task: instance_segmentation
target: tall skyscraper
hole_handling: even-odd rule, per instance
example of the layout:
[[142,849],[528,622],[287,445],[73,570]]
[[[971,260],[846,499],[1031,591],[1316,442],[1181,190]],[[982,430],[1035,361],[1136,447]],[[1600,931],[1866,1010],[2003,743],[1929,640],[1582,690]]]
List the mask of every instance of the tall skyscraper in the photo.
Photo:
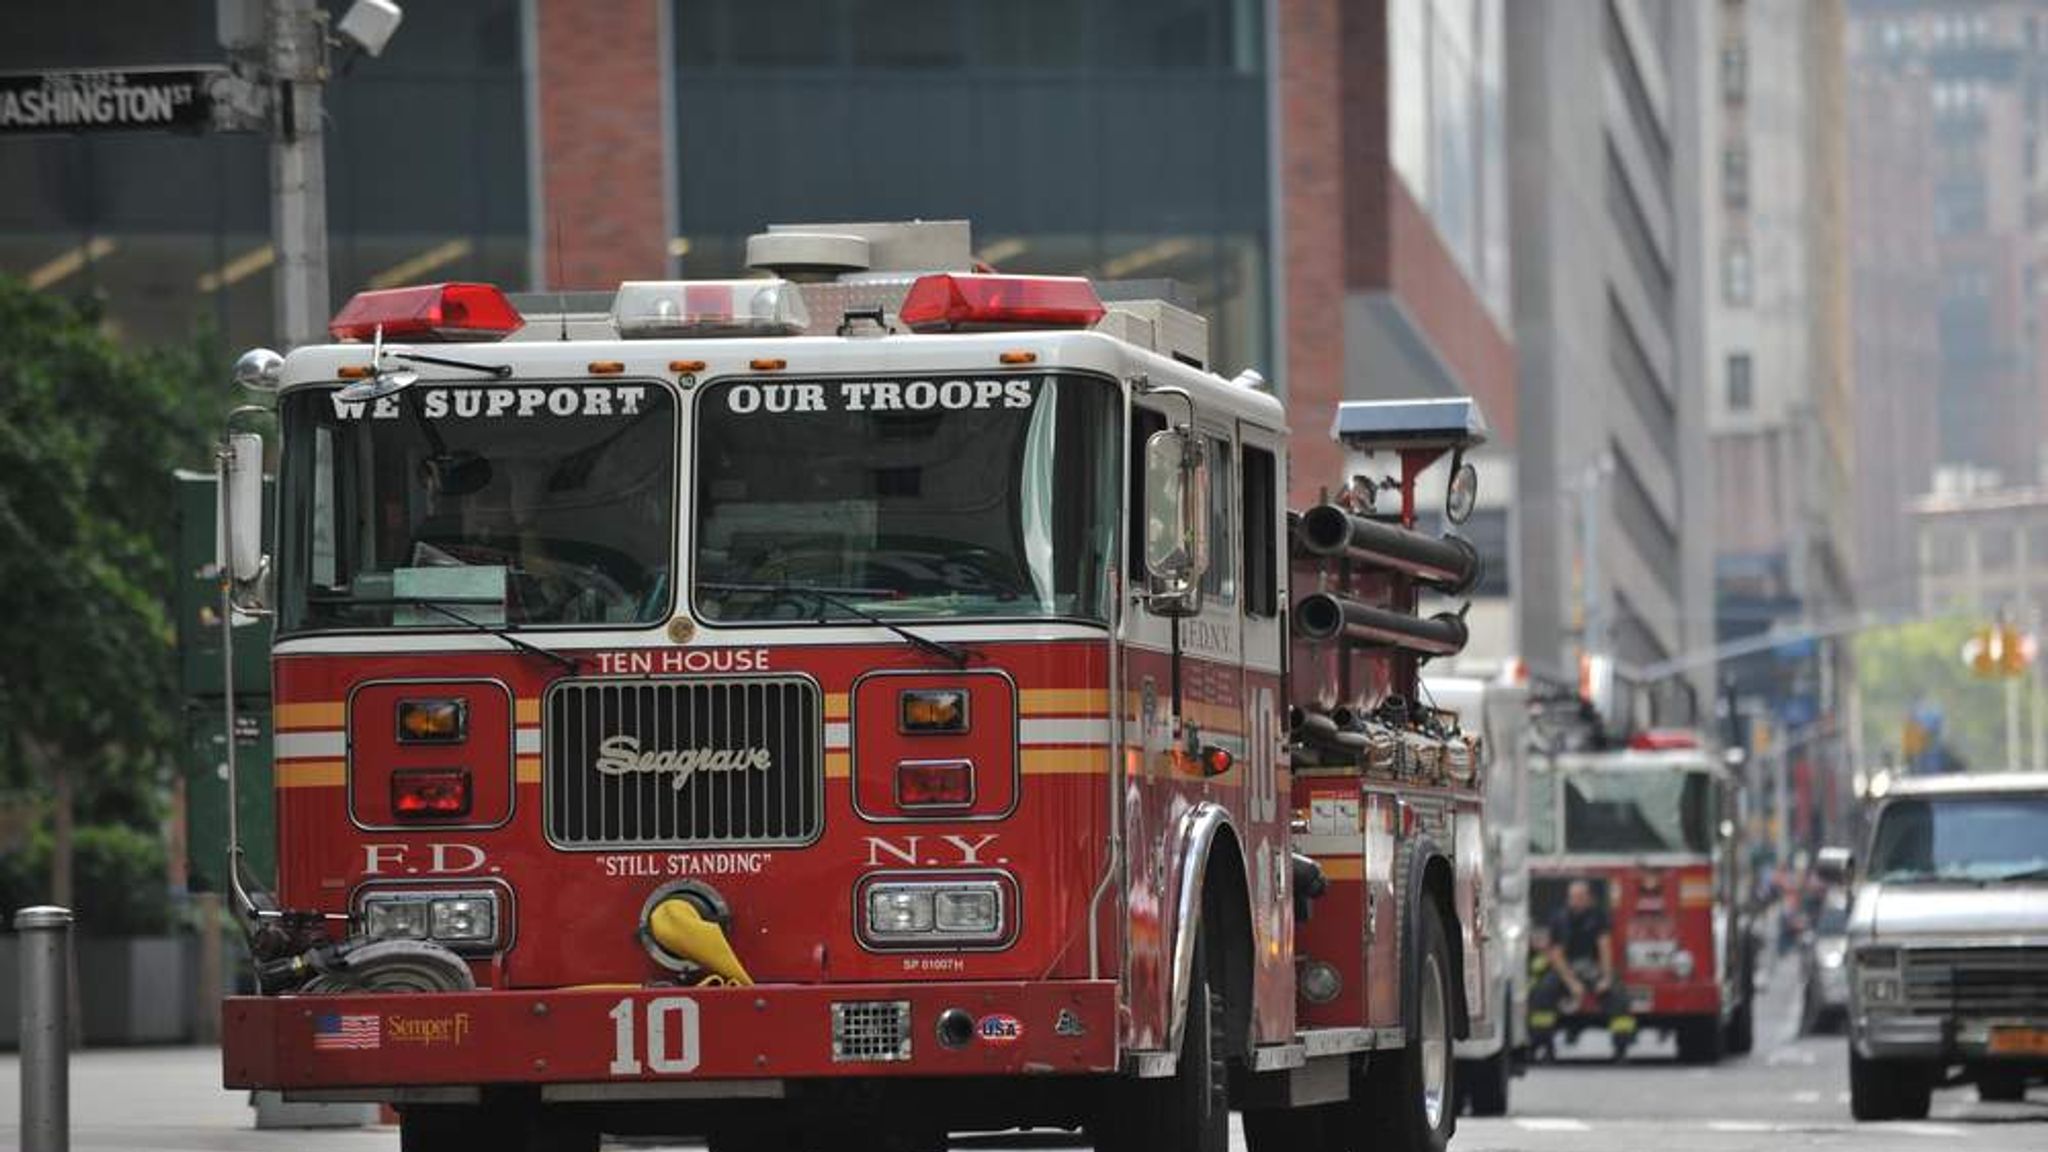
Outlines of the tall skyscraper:
[[[1700,652],[1712,639],[1712,521],[1703,368],[1701,118],[1700,40],[1707,26],[1704,6],[1670,0],[1609,0],[1600,4],[1545,1],[1507,4],[1507,60],[1514,329],[1521,372],[1517,569],[1522,649],[1532,667],[1574,677],[1579,652],[1613,655],[1622,665],[1644,668]],[[1703,717],[1712,698],[1708,673],[1663,678],[1651,687],[1666,719]]]

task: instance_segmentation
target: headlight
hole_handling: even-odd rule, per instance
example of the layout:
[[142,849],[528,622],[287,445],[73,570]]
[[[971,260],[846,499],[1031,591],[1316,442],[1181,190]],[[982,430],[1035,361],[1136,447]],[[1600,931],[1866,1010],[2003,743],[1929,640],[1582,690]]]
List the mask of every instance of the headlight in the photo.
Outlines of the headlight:
[[1896,969],[1899,965],[1899,950],[1895,947],[1864,947],[1856,951],[1856,962],[1859,967],[1865,969]]
[[472,942],[492,940],[495,936],[495,912],[494,901],[486,898],[456,898],[431,900],[431,935],[435,940]]
[[1303,998],[1313,1004],[1324,1004],[1333,1001],[1341,993],[1343,985],[1342,975],[1335,966],[1320,960],[1309,960],[1301,968],[1298,989]]
[[1817,958],[1820,965],[1828,969],[1836,969],[1842,967],[1846,959],[1846,948],[1834,947],[1836,948],[1825,948],[1817,950]]
[[905,689],[899,696],[899,725],[902,732],[919,734],[960,733],[968,730],[968,694],[963,689]]
[[1693,974],[1696,966],[1695,958],[1689,950],[1679,949],[1672,954],[1670,964],[1673,973],[1681,980],[1689,980]]
[[367,935],[381,939],[425,939],[428,933],[429,921],[429,906],[424,900],[377,900],[373,898],[365,901],[364,912]]
[[1897,979],[1891,977],[1865,978],[1862,985],[1863,998],[1871,1004],[1893,1004],[1899,1001],[1900,984]]
[[429,939],[460,948],[494,944],[498,940],[499,894],[492,890],[450,892],[385,891],[366,894],[361,902],[365,936],[381,939]]
[[937,891],[933,896],[935,908],[935,929],[942,933],[981,935],[995,933],[1000,925],[1000,900],[994,886],[984,888]]
[[943,882],[874,882],[866,889],[864,934],[872,943],[925,946],[968,943],[992,943],[1003,939],[1007,929],[1004,884],[997,880],[964,880]]

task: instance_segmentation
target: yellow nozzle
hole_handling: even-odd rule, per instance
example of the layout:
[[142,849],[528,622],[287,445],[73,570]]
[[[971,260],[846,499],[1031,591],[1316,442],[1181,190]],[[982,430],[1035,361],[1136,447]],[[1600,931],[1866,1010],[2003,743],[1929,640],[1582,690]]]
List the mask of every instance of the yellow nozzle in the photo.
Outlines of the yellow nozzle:
[[648,916],[648,931],[657,944],[672,955],[697,964],[729,984],[743,986],[753,983],[718,925],[705,917],[694,901],[681,897],[673,897],[660,902]]

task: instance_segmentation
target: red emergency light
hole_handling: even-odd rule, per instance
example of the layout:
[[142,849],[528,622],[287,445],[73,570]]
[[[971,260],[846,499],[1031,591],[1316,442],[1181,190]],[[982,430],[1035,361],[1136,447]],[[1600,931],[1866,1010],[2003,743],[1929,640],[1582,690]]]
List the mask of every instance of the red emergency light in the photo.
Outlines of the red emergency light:
[[477,341],[502,339],[526,323],[502,291],[491,285],[453,282],[356,293],[330,323],[329,332],[337,341],[370,341],[380,326],[386,341]]
[[899,311],[902,324],[918,332],[1027,328],[1085,328],[1094,325],[1106,312],[1088,279],[1073,277],[947,273],[923,276],[914,282]]
[[1635,734],[1628,741],[1629,749],[1639,751],[1687,751],[1700,749],[1700,742],[1694,733],[1680,729],[1650,729]]

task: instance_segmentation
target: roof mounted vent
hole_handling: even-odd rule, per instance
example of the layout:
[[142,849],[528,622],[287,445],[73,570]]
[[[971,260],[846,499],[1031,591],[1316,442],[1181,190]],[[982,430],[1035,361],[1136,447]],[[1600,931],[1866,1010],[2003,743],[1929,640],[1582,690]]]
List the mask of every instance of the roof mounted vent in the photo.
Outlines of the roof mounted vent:
[[775,224],[747,239],[747,265],[785,278],[811,282],[884,273],[968,272],[974,269],[970,232],[966,221],[912,221],[908,222]]

